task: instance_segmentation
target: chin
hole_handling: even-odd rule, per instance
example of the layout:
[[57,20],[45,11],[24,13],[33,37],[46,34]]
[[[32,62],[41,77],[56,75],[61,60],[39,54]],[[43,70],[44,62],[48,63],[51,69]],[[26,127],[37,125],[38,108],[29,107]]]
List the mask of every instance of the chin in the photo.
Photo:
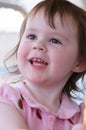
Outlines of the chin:
[[38,84],[42,84],[44,81],[45,80],[35,77],[37,78],[33,78],[29,77],[31,78],[27,78],[28,81],[32,83]]

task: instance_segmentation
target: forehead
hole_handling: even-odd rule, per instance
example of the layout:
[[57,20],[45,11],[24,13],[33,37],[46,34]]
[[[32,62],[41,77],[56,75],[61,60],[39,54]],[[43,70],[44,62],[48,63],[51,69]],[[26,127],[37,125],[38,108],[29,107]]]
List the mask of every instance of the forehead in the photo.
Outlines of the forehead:
[[[69,33],[70,32],[75,35],[76,33],[77,35],[77,25],[72,16],[66,15],[68,14],[63,15],[63,16],[62,18],[58,12],[57,12],[53,18],[53,21],[55,28],[56,29],[60,31],[64,31],[62,32],[65,33],[65,31]],[[44,11],[45,11],[43,8],[39,10],[34,14],[33,12],[28,18],[27,21],[26,28],[31,27],[35,27],[33,26],[37,27],[41,27],[39,28],[44,27],[44,29],[45,29],[47,25],[50,29],[51,28],[53,27],[50,27],[49,23],[48,18],[48,16],[46,16]]]
[[[67,14],[64,13],[62,16],[61,18],[61,16],[59,12],[58,12],[55,14],[54,14],[53,18],[52,18],[46,14],[45,10],[46,9],[42,8],[40,9],[36,12],[33,11],[29,14],[31,15],[28,15],[27,21],[26,25],[28,22],[35,20],[33,21],[38,21],[39,24],[39,21],[44,19],[46,22],[47,23],[49,24],[49,21],[47,20],[53,21],[53,22],[55,26],[59,24],[58,23],[57,21],[60,21],[58,22],[64,25],[67,23],[67,24],[70,23],[74,25],[77,25],[76,22],[72,16],[73,15]],[[55,21],[56,21],[56,22],[55,23]]]

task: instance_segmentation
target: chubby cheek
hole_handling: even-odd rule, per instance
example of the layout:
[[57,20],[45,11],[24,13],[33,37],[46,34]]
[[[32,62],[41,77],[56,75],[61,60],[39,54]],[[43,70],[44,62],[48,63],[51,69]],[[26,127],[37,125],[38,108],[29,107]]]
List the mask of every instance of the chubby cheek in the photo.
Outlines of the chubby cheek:
[[[71,53],[67,51],[63,52],[65,51],[59,51],[58,49],[58,53],[55,54],[54,52],[51,56],[52,65],[58,70],[60,69],[60,68],[64,71],[62,72],[71,70],[71,72],[74,67],[76,63],[77,59],[77,54],[72,55],[71,56],[72,52]],[[53,54],[54,54],[54,55],[53,56]]]
[[20,45],[18,51],[17,56],[17,60],[18,64],[24,64],[28,55],[29,51],[27,46],[25,45]]

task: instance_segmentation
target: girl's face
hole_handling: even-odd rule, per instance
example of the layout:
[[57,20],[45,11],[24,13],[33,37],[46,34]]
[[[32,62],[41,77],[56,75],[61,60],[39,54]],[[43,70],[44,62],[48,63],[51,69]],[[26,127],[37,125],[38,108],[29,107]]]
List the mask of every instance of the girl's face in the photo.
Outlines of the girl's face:
[[28,81],[29,82],[44,85],[42,84],[49,86],[60,85],[62,84],[63,86],[74,71],[77,71],[78,53],[78,45],[77,26],[73,20],[70,16],[65,16],[64,21],[62,26],[62,24],[61,19],[59,14],[57,13],[54,19],[55,28],[51,28],[46,20],[45,21],[44,10],[42,9],[38,12],[37,12],[35,16],[29,18],[26,25],[25,31],[21,40],[18,52],[17,58],[19,69],[23,75]]

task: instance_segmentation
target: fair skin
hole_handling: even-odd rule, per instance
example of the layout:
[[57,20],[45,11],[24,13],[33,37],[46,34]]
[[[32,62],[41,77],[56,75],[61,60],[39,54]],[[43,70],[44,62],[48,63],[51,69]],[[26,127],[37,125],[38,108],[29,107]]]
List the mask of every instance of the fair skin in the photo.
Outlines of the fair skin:
[[27,127],[25,122],[22,116],[16,109],[9,105],[8,104],[0,103],[0,118],[1,116],[0,121],[0,130],[27,130]]
[[[82,71],[77,67],[78,61],[78,51],[77,32],[77,26],[71,17],[70,18],[66,17],[65,17],[63,26],[62,27],[61,20],[59,14],[56,14],[56,16],[54,20],[55,28],[51,28],[45,19],[45,17],[42,8],[34,17],[30,17],[26,25],[25,31],[21,40],[17,56],[18,65],[21,72],[25,78],[26,85],[28,88],[32,93],[37,100],[44,105],[51,111],[55,113],[57,110],[57,106],[59,109],[61,92],[66,82],[73,72],[77,72]],[[78,126],[77,128],[73,128],[73,130],[79,130]]]
[[[25,81],[26,85],[31,92],[38,101],[48,108],[50,112],[56,113],[57,109],[58,109],[60,104],[61,92],[65,84],[73,72],[78,72],[82,70],[78,67],[77,68],[78,60],[78,52],[77,31],[77,26],[76,24],[70,16],[70,18],[66,16],[65,15],[64,21],[62,26],[60,17],[58,13],[57,13],[55,18],[54,19],[55,29],[50,27],[46,20],[45,21],[44,11],[42,8],[34,17],[30,17],[27,22],[26,26],[25,31],[21,40],[17,55],[17,60],[19,68],[19,69],[25,78],[26,79]],[[13,117],[12,113],[10,115],[10,122],[14,121],[14,119],[19,121],[18,123],[23,125],[22,127],[20,124],[19,128],[17,122],[11,125],[16,126],[16,128],[27,129],[27,128],[21,116],[17,114],[17,117],[13,118]],[[1,103],[0,106],[3,106],[4,114],[5,112],[6,117],[1,116],[3,121],[7,116],[8,118],[9,110],[9,106],[5,106]],[[86,130],[82,127],[85,127],[83,126],[77,125],[72,128],[72,130]],[[11,108],[11,112],[15,115],[16,113],[15,109]],[[10,125],[10,124],[8,120],[7,119],[8,125],[8,129]],[[0,116],[2,112],[0,108]]]
[[[66,16],[66,18],[64,18],[64,25],[62,26],[61,20],[59,14],[56,14],[56,16],[54,20],[55,26],[57,28],[51,28],[45,19],[45,17],[43,13],[43,10],[42,10],[38,12],[37,13],[34,17],[30,17],[26,25],[25,31],[21,40],[17,55],[17,59],[19,68],[24,77],[25,77],[26,81],[25,81],[27,86],[38,101],[44,105],[51,111],[56,112],[57,110],[57,106],[59,109],[60,102],[61,92],[64,86],[68,79],[75,70],[76,72],[76,66],[78,62],[78,52],[77,33],[77,27],[71,16],[70,19]],[[75,29],[74,31],[73,29],[73,25]]]

